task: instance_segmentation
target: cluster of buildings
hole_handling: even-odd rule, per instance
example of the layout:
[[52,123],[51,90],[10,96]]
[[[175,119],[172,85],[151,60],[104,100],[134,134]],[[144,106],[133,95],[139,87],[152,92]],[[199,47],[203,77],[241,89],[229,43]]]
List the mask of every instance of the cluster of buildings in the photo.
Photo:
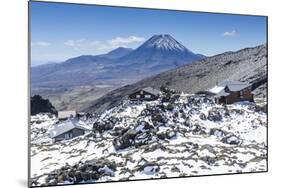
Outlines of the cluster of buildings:
[[[251,91],[251,85],[247,83],[238,81],[237,81],[226,80],[219,83],[218,83],[213,87],[207,90],[203,91],[197,92],[197,94],[209,96],[214,98],[215,102],[219,104],[232,104],[236,102],[243,101],[248,101],[252,102],[253,100],[253,95]],[[156,100],[159,96],[161,92],[159,90],[149,87],[145,87],[147,88],[140,89],[134,92],[129,95],[129,99],[133,101],[139,101],[137,100],[146,101]]]
[[253,97],[252,88],[251,84],[250,84],[243,82],[237,81],[225,80],[221,82],[216,84],[215,86],[208,90],[199,92],[196,94],[203,94],[208,96],[212,96],[215,100],[216,103],[221,104],[232,104],[236,102],[244,101],[248,101],[253,102],[254,98]]
[[[241,101],[253,101],[253,95],[251,91],[251,85],[247,83],[236,81],[225,80],[217,84],[213,87],[205,91],[196,92],[197,94],[206,96],[210,96],[214,98],[215,102],[219,104],[230,104]],[[85,134],[86,131],[89,131],[84,127],[79,124],[79,118],[77,118],[78,114],[74,111],[59,111],[58,114],[58,118],[60,121],[60,123],[55,125],[53,129],[49,133],[54,142],[71,139]],[[129,100],[134,101],[150,101],[157,100],[162,92],[154,88],[150,87],[146,87],[133,92],[128,96]]]

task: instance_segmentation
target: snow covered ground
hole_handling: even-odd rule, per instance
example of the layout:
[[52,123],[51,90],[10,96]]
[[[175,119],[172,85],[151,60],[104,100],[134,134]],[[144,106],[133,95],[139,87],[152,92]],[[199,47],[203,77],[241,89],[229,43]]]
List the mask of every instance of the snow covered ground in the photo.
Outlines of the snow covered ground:
[[133,103],[129,101],[124,101],[119,105],[105,112],[98,117],[90,118],[82,117],[80,121],[81,125],[93,130],[84,135],[73,139],[55,143],[48,137],[48,131],[52,129],[58,120],[53,116],[41,114],[31,118],[31,177],[34,186],[97,182],[155,178],[234,173],[267,171],[267,115],[253,103],[243,102],[225,106],[215,104],[208,98],[182,94],[175,94],[164,102],[160,99],[152,102]]

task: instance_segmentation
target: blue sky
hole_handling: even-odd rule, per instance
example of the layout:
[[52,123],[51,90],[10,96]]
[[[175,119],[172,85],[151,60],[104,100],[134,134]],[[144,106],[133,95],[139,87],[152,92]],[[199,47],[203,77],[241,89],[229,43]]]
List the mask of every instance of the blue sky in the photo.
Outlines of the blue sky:
[[126,47],[135,48],[155,34],[169,34],[193,52],[203,54],[209,56],[228,51],[238,50],[242,48],[254,46],[262,44],[266,42],[266,17],[202,13],[159,10],[123,8],[96,6],[39,2],[31,2],[31,53],[32,65],[41,64],[51,62],[60,62],[75,56],[92,54],[92,55],[105,53],[113,49],[121,46]]

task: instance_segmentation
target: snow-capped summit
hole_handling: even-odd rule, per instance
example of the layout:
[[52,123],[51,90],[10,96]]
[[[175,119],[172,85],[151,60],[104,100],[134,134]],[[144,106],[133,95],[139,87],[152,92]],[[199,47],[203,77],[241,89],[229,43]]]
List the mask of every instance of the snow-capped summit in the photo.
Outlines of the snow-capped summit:
[[[119,59],[119,63],[120,62],[124,64],[138,65],[142,65],[142,70],[145,68],[150,69],[145,71],[158,70],[158,73],[173,68],[177,67],[184,64],[190,63],[194,61],[202,59],[203,57],[196,54],[189,50],[183,45],[181,44],[170,35],[168,34],[161,34],[159,35],[154,35],[145,42],[135,50],[123,57]],[[143,66],[143,65],[147,65],[148,67]],[[138,68],[140,67],[135,67]]]
[[161,34],[159,35],[155,35],[153,36],[143,44],[140,48],[153,48],[165,50],[173,50],[185,52],[183,51],[189,51],[188,49],[177,41],[171,36],[168,34]]

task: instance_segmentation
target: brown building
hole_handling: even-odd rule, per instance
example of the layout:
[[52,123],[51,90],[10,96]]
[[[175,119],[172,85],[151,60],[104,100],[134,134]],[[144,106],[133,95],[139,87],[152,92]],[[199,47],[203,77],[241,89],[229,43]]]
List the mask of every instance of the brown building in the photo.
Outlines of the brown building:
[[215,102],[219,104],[230,104],[241,101],[248,101],[252,102],[253,100],[253,95],[251,92],[251,86],[250,84],[238,81],[233,81],[225,80],[218,84],[214,87],[207,91],[214,94]]
[[49,133],[51,138],[53,139],[53,142],[61,141],[62,140],[66,140],[74,138],[78,136],[84,135],[85,133],[88,129],[85,128],[79,125],[76,124],[78,123],[74,120],[68,120],[64,122],[56,125],[55,126]]
[[150,101],[158,99],[160,92],[159,90],[149,87],[145,88],[144,88],[136,91],[129,95],[129,99],[132,100],[139,100]]

